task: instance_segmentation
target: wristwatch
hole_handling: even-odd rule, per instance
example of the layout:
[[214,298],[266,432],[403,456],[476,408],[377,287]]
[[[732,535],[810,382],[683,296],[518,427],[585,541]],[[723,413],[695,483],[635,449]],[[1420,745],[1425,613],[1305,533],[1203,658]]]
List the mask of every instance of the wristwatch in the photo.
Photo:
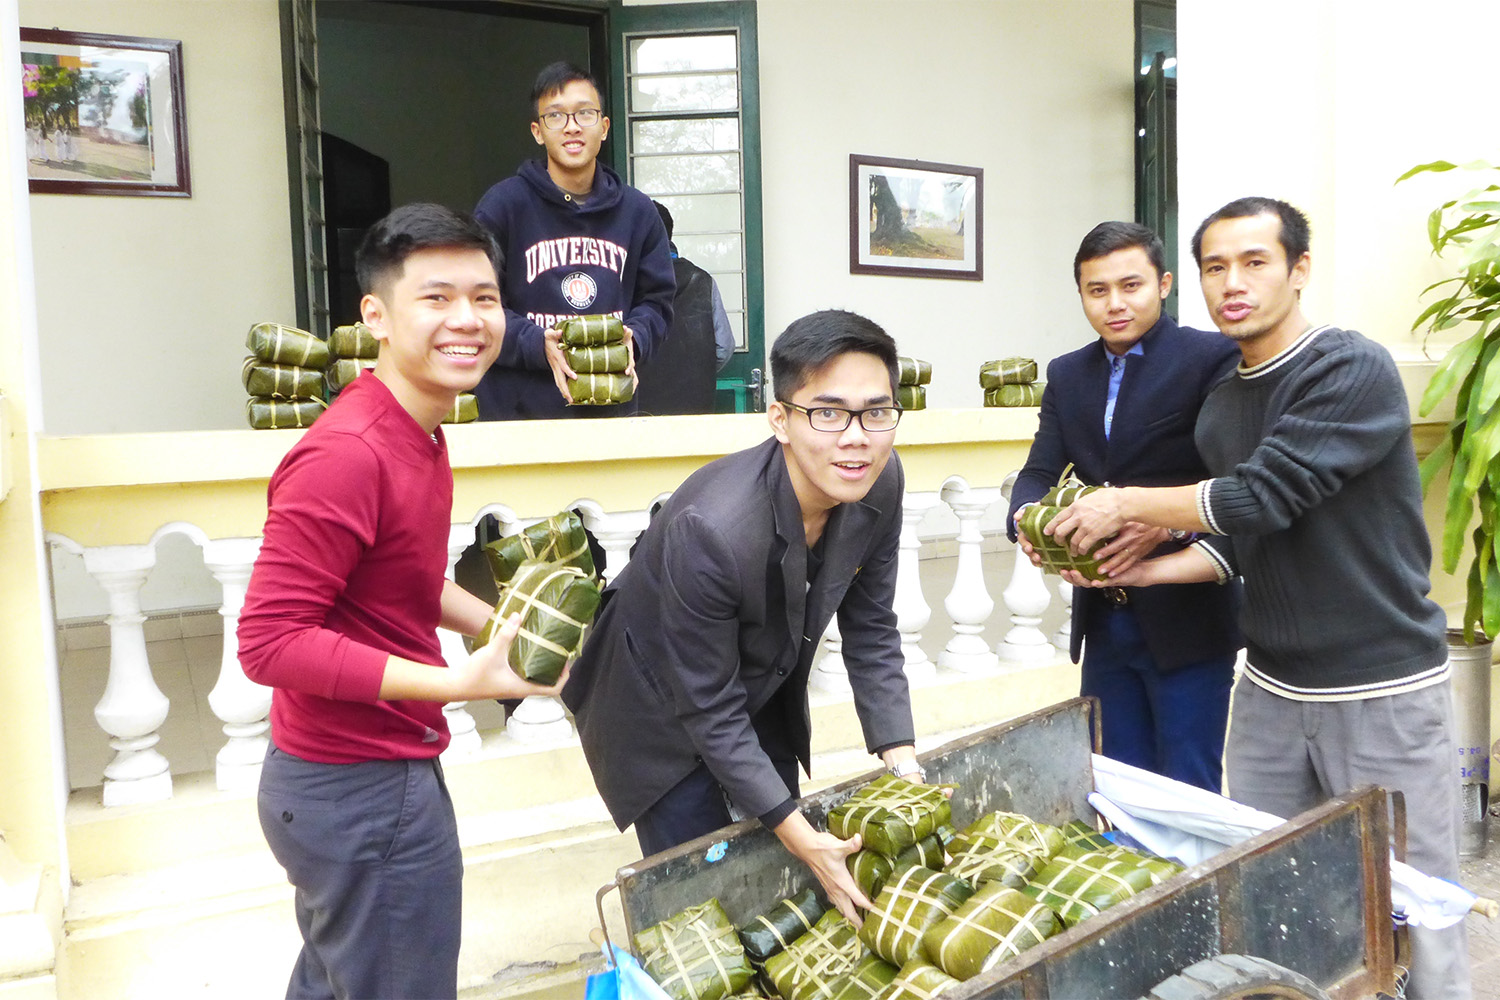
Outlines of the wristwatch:
[[925,783],[927,775],[925,769],[915,761],[903,761],[891,765],[887,772],[896,777],[905,778],[915,774],[921,782]]
[[1191,541],[1196,538],[1196,533],[1180,529],[1172,529],[1168,528],[1168,534],[1170,539],[1175,542],[1181,543]]

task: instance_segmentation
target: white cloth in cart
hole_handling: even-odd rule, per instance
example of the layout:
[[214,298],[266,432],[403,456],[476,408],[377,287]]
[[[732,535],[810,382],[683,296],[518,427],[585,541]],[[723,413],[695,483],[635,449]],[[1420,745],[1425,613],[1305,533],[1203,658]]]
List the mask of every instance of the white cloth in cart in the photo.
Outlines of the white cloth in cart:
[[[1217,854],[1221,850],[1283,823],[1285,819],[1254,809],[1220,795],[1099,755],[1092,755],[1096,791],[1089,796],[1090,804],[1115,826],[1153,852],[1191,866]],[[1427,875],[1393,859],[1391,867],[1393,910],[1413,925],[1441,930],[1462,921],[1477,897],[1454,883]]]

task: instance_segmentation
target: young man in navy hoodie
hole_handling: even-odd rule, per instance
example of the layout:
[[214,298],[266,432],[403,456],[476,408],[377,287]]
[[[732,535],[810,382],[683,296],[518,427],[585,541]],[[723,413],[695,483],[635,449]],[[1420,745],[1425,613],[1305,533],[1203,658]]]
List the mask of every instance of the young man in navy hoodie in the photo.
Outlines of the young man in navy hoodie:
[[535,141],[546,149],[546,161],[525,161],[515,176],[494,185],[480,200],[474,213],[477,220],[494,234],[503,251],[502,293],[508,329],[499,358],[476,389],[481,419],[545,419],[575,414],[622,415],[637,412],[633,404],[568,409],[567,379],[574,376],[560,349],[558,325],[572,315],[613,314],[623,319],[633,365],[650,357],[670,328],[675,281],[667,234],[650,199],[597,160],[600,146],[608,134],[610,121],[603,113],[598,86],[590,74],[567,62],[556,62],[539,72],[531,97],[535,116],[530,126]]

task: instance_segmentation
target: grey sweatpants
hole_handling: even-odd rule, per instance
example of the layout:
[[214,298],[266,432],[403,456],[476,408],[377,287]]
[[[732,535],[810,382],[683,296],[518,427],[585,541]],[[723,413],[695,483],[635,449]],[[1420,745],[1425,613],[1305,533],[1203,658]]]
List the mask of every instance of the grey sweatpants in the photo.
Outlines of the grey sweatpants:
[[455,998],[461,925],[462,860],[452,804],[437,759],[327,764],[305,761],[272,745],[264,762],[258,797],[259,818],[270,848],[295,888],[295,912],[304,943],[289,980],[288,999]]
[[[1234,690],[1226,749],[1226,781],[1229,798],[1287,819],[1360,785],[1369,784],[1404,793],[1406,803],[1408,863],[1428,875],[1453,880],[1458,878],[1459,790],[1450,687],[1447,682],[1407,693],[1352,701],[1297,702],[1272,693],[1242,675]],[[1407,995],[1415,1000],[1470,1000],[1472,995],[1465,923],[1440,931],[1411,926],[1412,974]]]

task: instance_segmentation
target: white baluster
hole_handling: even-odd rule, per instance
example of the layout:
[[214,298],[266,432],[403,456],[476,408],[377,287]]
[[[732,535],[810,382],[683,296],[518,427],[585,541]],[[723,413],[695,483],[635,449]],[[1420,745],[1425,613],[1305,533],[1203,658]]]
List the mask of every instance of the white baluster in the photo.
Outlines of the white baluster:
[[154,682],[147,654],[139,592],[156,560],[153,547],[131,545],[84,549],[84,568],[108,593],[111,612],[107,619],[111,636],[110,666],[105,692],[93,711],[98,724],[111,736],[110,745],[117,755],[104,769],[103,805],[114,806],[159,801],[172,798],[172,783],[168,761],[154,748],[160,738],[158,731],[168,716],[169,701]]
[[631,548],[649,524],[650,516],[648,510],[620,512],[606,512],[595,502],[586,500],[576,504],[584,524],[595,537],[605,552],[605,566],[601,574],[605,586],[613,581],[629,560]]
[[1068,654],[1071,649],[1071,628],[1073,587],[1065,580],[1059,579],[1056,584],[1057,591],[1062,600],[1065,612],[1061,625],[1053,637],[1053,643],[1063,654]]
[[[466,708],[467,701],[445,703],[442,710],[450,732],[450,743],[442,756],[449,760],[474,754],[482,745],[476,722]],[[454,579],[456,565],[464,552],[475,540],[475,527],[472,523],[464,522],[450,525],[446,577],[450,580]],[[438,633],[441,654],[445,663],[450,667],[463,663],[469,655],[462,638],[457,632],[439,626]]]
[[1044,613],[1051,600],[1042,568],[1034,565],[1018,544],[1014,547],[1014,558],[1011,579],[1001,595],[1010,613],[1011,628],[997,647],[998,658],[1011,663],[1032,663],[1052,660],[1057,654],[1039,627]]
[[903,515],[894,602],[908,682],[913,684],[930,682],[936,678],[936,666],[920,645],[922,629],[931,621],[931,610],[921,589],[919,555],[921,543],[916,529],[925,515],[941,501],[938,494],[930,492],[907,492],[903,500]]
[[952,476],[942,484],[940,495],[959,519],[957,567],[953,587],[944,602],[945,609],[954,623],[954,634],[938,658],[939,666],[963,672],[980,672],[998,668],[998,658],[982,637],[984,624],[994,610],[994,602],[986,590],[981,559],[982,537],[978,523],[989,507],[1002,497],[1000,488],[972,488],[962,477]]
[[219,675],[207,699],[211,709],[222,722],[227,741],[216,756],[216,784],[220,791],[252,791],[257,787],[262,763],[267,749],[272,689],[252,681],[246,676],[238,658],[237,625],[251,573],[261,542],[259,538],[208,539],[203,545],[204,564],[222,588],[223,645]]
[[835,613],[822,639],[823,653],[809,677],[810,686],[831,693],[843,694],[851,692],[846,665],[842,653],[842,639]]

